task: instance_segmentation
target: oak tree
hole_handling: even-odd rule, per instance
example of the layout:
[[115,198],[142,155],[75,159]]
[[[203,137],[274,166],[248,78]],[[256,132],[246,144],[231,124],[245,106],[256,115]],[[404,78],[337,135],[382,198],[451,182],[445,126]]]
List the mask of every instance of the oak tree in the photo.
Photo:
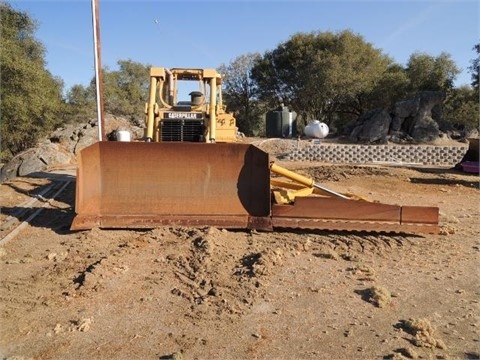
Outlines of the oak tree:
[[62,91],[63,87],[63,81],[53,76],[46,68],[45,55],[45,47],[34,37],[38,24],[26,13],[13,9],[10,4],[3,2],[0,5],[0,29],[1,33],[0,64],[1,84],[0,91],[1,113],[0,125],[1,141],[1,148],[0,161],[6,161],[16,154],[33,146],[43,136],[49,133],[59,124],[63,107]]
[[260,54],[256,53],[249,53],[235,58],[228,65],[222,64],[218,69],[223,77],[223,92],[224,100],[227,105],[227,110],[234,114],[239,131],[249,136],[261,134],[263,127],[263,114],[267,111],[258,98],[258,89],[255,82],[251,79],[251,69],[255,62],[260,59]]

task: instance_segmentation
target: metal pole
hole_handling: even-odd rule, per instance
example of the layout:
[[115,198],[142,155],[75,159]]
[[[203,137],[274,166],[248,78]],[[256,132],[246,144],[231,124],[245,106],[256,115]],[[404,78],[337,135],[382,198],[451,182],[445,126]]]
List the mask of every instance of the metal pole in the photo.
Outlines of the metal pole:
[[213,76],[210,80],[210,105],[209,114],[210,118],[209,135],[209,142],[211,143],[215,143],[216,133],[216,105],[217,95],[216,82],[217,78]]
[[102,142],[105,138],[104,119],[103,89],[103,80],[101,66],[101,53],[100,38],[99,15],[98,5],[97,0],[92,0],[92,20],[93,30],[94,52],[95,71],[96,89],[97,118],[98,126],[98,140]]

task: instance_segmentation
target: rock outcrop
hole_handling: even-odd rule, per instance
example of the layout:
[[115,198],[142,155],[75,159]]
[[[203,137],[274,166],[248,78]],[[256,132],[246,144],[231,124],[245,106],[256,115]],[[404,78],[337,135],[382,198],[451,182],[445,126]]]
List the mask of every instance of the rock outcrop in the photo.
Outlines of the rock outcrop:
[[350,134],[350,138],[353,142],[370,143],[386,143],[391,121],[391,118],[388,112],[384,109],[375,109],[364,114],[357,119]]
[[[84,123],[76,124],[68,124],[55,130],[50,136],[40,141],[36,146],[17,155],[0,169],[0,182],[19,176],[24,176],[32,173],[45,171],[55,167],[70,165],[76,165],[76,155],[84,148],[94,143],[98,140],[98,125],[96,120],[89,120]],[[109,115],[105,116],[105,132],[108,134],[116,130],[126,130],[130,131],[132,135],[132,139],[140,139],[143,135],[143,131],[141,128],[134,126],[126,119]]]
[[440,133],[438,122],[441,118],[442,114],[442,105],[445,98],[445,93],[438,91],[423,91],[411,98],[397,102],[392,113],[388,113],[386,109],[375,109],[365,113],[356,120],[347,130],[351,141],[365,143],[384,143],[389,140],[393,142],[408,142],[419,143],[432,141],[438,138]]
[[434,119],[431,112],[435,109],[435,113],[437,117],[441,116],[441,106],[445,98],[445,93],[438,91],[424,91],[409,99],[401,101],[396,103],[391,125],[390,134],[397,135],[404,133],[412,137],[415,142],[425,142],[435,140],[439,135],[439,127],[437,122],[439,118]]
[[35,147],[27,150],[14,157],[10,162],[3,166],[0,172],[0,182],[19,176],[24,176],[32,173],[45,171],[47,169],[57,165],[63,165],[74,164],[76,160],[75,155],[67,150],[64,146],[47,141],[46,141],[39,144]]

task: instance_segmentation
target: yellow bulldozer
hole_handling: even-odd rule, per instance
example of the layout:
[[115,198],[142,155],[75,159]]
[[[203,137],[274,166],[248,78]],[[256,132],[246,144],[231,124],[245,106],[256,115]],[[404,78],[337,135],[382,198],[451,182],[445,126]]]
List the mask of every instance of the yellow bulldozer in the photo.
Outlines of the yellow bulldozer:
[[[151,228],[159,226],[215,226],[225,228],[268,230],[285,229],[309,229],[420,233],[438,233],[439,212],[437,207],[391,205],[368,201],[329,190],[311,179],[283,168],[271,161],[268,154],[255,146],[237,141],[237,130],[234,117],[227,111],[222,99],[222,77],[215,69],[189,69],[153,67],[150,72],[149,100],[145,107],[145,135],[143,141],[100,141],[82,150],[79,156],[76,183],[76,216],[71,226],[72,231],[95,228]],[[188,101],[178,101],[179,84],[183,81],[198,82],[198,90],[190,92]]]

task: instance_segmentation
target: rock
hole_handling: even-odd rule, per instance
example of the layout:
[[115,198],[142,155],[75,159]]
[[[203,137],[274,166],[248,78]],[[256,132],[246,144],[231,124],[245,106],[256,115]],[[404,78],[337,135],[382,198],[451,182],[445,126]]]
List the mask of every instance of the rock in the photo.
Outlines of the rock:
[[419,119],[414,123],[411,131],[411,135],[415,142],[429,142],[434,140],[439,137],[439,128],[438,123],[429,116],[424,117]]
[[45,171],[49,166],[59,165],[74,164],[76,160],[75,156],[66,149],[60,145],[49,142],[43,142],[36,147],[21,153],[14,157],[10,162],[3,166],[0,172],[0,182],[19,176],[25,176],[32,173]]
[[442,106],[445,99],[445,94],[440,91],[423,91],[408,99],[403,100],[396,103],[392,115],[385,109],[375,109],[367,112],[362,115],[351,125],[347,127],[346,131],[351,141],[358,143],[386,143],[388,140],[396,143],[416,143],[429,142],[437,139],[440,135],[440,130],[439,123],[442,117]]
[[425,91],[417,94],[413,97],[396,103],[390,130],[389,133],[395,136],[399,136],[402,132],[407,135],[411,136],[415,142],[425,142],[435,140],[439,135],[439,127],[438,122],[441,118],[442,114],[442,105],[445,98],[445,93],[440,91]]
[[382,108],[369,111],[358,118],[351,128],[353,128],[350,134],[350,139],[355,142],[370,143],[386,143],[391,121],[392,120],[388,112]]
[[[71,124],[67,124],[57,129],[48,137],[39,142],[36,146],[21,153],[16,155],[9,163],[3,165],[0,169],[0,183],[12,178],[19,176],[25,176],[37,172],[42,172],[53,166],[72,165],[76,163],[76,155],[84,148],[94,143],[98,140],[98,125],[96,120],[90,120],[82,123]],[[115,130],[126,130],[130,131],[132,135],[132,139],[140,139],[143,135],[143,129],[139,127],[132,125],[127,119],[110,115],[106,115],[105,120],[105,133]]]

